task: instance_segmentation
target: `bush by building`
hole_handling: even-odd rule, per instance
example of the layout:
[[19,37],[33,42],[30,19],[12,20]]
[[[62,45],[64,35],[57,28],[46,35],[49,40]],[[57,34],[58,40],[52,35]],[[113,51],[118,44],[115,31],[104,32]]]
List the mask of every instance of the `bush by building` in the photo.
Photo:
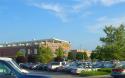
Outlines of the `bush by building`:
[[17,58],[16,56],[16,61],[19,65],[19,63],[23,63],[27,62],[27,58],[24,56],[18,56]]
[[28,58],[28,62],[32,62],[33,63],[38,62],[37,57],[36,55],[28,55],[27,60]]

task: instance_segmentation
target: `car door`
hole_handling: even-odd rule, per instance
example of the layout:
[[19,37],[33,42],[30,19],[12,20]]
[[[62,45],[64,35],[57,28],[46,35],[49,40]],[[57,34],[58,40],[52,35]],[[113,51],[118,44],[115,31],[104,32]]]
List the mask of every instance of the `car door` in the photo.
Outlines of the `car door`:
[[13,71],[13,70],[8,67],[4,62],[0,62],[0,78],[19,78],[17,77],[16,76],[16,75]]

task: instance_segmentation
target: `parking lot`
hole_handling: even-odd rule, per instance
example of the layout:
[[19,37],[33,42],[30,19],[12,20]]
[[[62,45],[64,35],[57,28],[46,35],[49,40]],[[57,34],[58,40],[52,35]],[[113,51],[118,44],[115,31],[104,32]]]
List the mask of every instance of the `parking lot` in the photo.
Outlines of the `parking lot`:
[[51,77],[54,78],[113,78],[107,75],[105,76],[100,76],[86,77],[81,77],[77,75],[73,75],[64,73],[56,72],[51,72],[37,71],[29,71],[33,74],[46,75]]
[[[92,76],[87,75],[90,77],[84,77],[84,75],[82,75],[82,77],[80,75],[81,72],[84,71],[94,71],[92,70],[98,71],[96,70],[100,71],[97,69],[105,68],[103,69],[108,68],[110,69],[111,68],[113,64],[109,63],[111,62],[106,62],[100,63],[102,62],[93,64],[90,62],[73,62],[62,65],[59,65],[63,63],[61,62],[53,62],[49,64],[45,64],[37,63],[39,64],[28,63],[20,64],[21,67],[30,71],[31,74],[44,75],[52,77],[52,78],[113,78],[109,75],[104,75],[98,76],[94,75],[96,76],[92,75],[94,76],[90,75]],[[74,75],[74,74],[78,74],[79,75]],[[101,70],[100,72],[102,72]]]

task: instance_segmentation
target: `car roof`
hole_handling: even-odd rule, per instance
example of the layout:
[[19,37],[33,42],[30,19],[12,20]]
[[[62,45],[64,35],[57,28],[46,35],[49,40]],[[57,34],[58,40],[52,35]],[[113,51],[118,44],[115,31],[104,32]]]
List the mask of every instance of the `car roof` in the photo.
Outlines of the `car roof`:
[[6,57],[0,57],[0,60],[7,61],[11,61],[13,59]]

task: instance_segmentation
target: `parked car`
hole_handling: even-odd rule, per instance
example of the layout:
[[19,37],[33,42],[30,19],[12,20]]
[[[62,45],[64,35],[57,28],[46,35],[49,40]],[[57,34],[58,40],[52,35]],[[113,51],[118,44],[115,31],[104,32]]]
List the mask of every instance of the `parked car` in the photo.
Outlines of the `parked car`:
[[44,64],[40,63],[42,64],[37,65],[35,69],[33,70],[38,70],[47,71],[48,70],[47,65],[48,64]]
[[29,64],[27,63],[20,63],[19,66],[24,69],[29,69]]
[[38,76],[40,75],[34,75],[25,70],[20,68],[18,64],[13,60],[10,58],[4,57],[0,57],[0,77],[3,78],[50,78],[50,77],[42,75]]
[[117,63],[113,69],[112,68],[111,76],[114,78],[125,78],[125,65],[124,65],[120,63],[118,65]]
[[88,71],[97,70],[97,68],[92,68],[92,64],[87,62],[82,63],[78,64],[77,65],[77,66],[73,68],[72,67],[71,73],[74,74],[80,74],[82,70],[83,71]]
[[64,72],[69,73],[71,73],[72,69],[76,67],[78,65],[75,63],[71,63],[67,65],[64,67]]
[[61,66],[56,68],[56,71],[59,72],[64,72],[65,70],[69,65],[69,63],[65,64],[64,64]]
[[20,63],[19,66],[24,69],[28,69],[35,70],[38,65],[39,67],[40,63]]
[[35,63],[37,64],[33,64],[30,69],[32,70],[36,70],[39,65],[42,65],[39,63]]
[[48,70],[50,70],[55,71],[56,69],[56,68],[60,67],[66,63],[60,62],[53,62],[48,65]]

